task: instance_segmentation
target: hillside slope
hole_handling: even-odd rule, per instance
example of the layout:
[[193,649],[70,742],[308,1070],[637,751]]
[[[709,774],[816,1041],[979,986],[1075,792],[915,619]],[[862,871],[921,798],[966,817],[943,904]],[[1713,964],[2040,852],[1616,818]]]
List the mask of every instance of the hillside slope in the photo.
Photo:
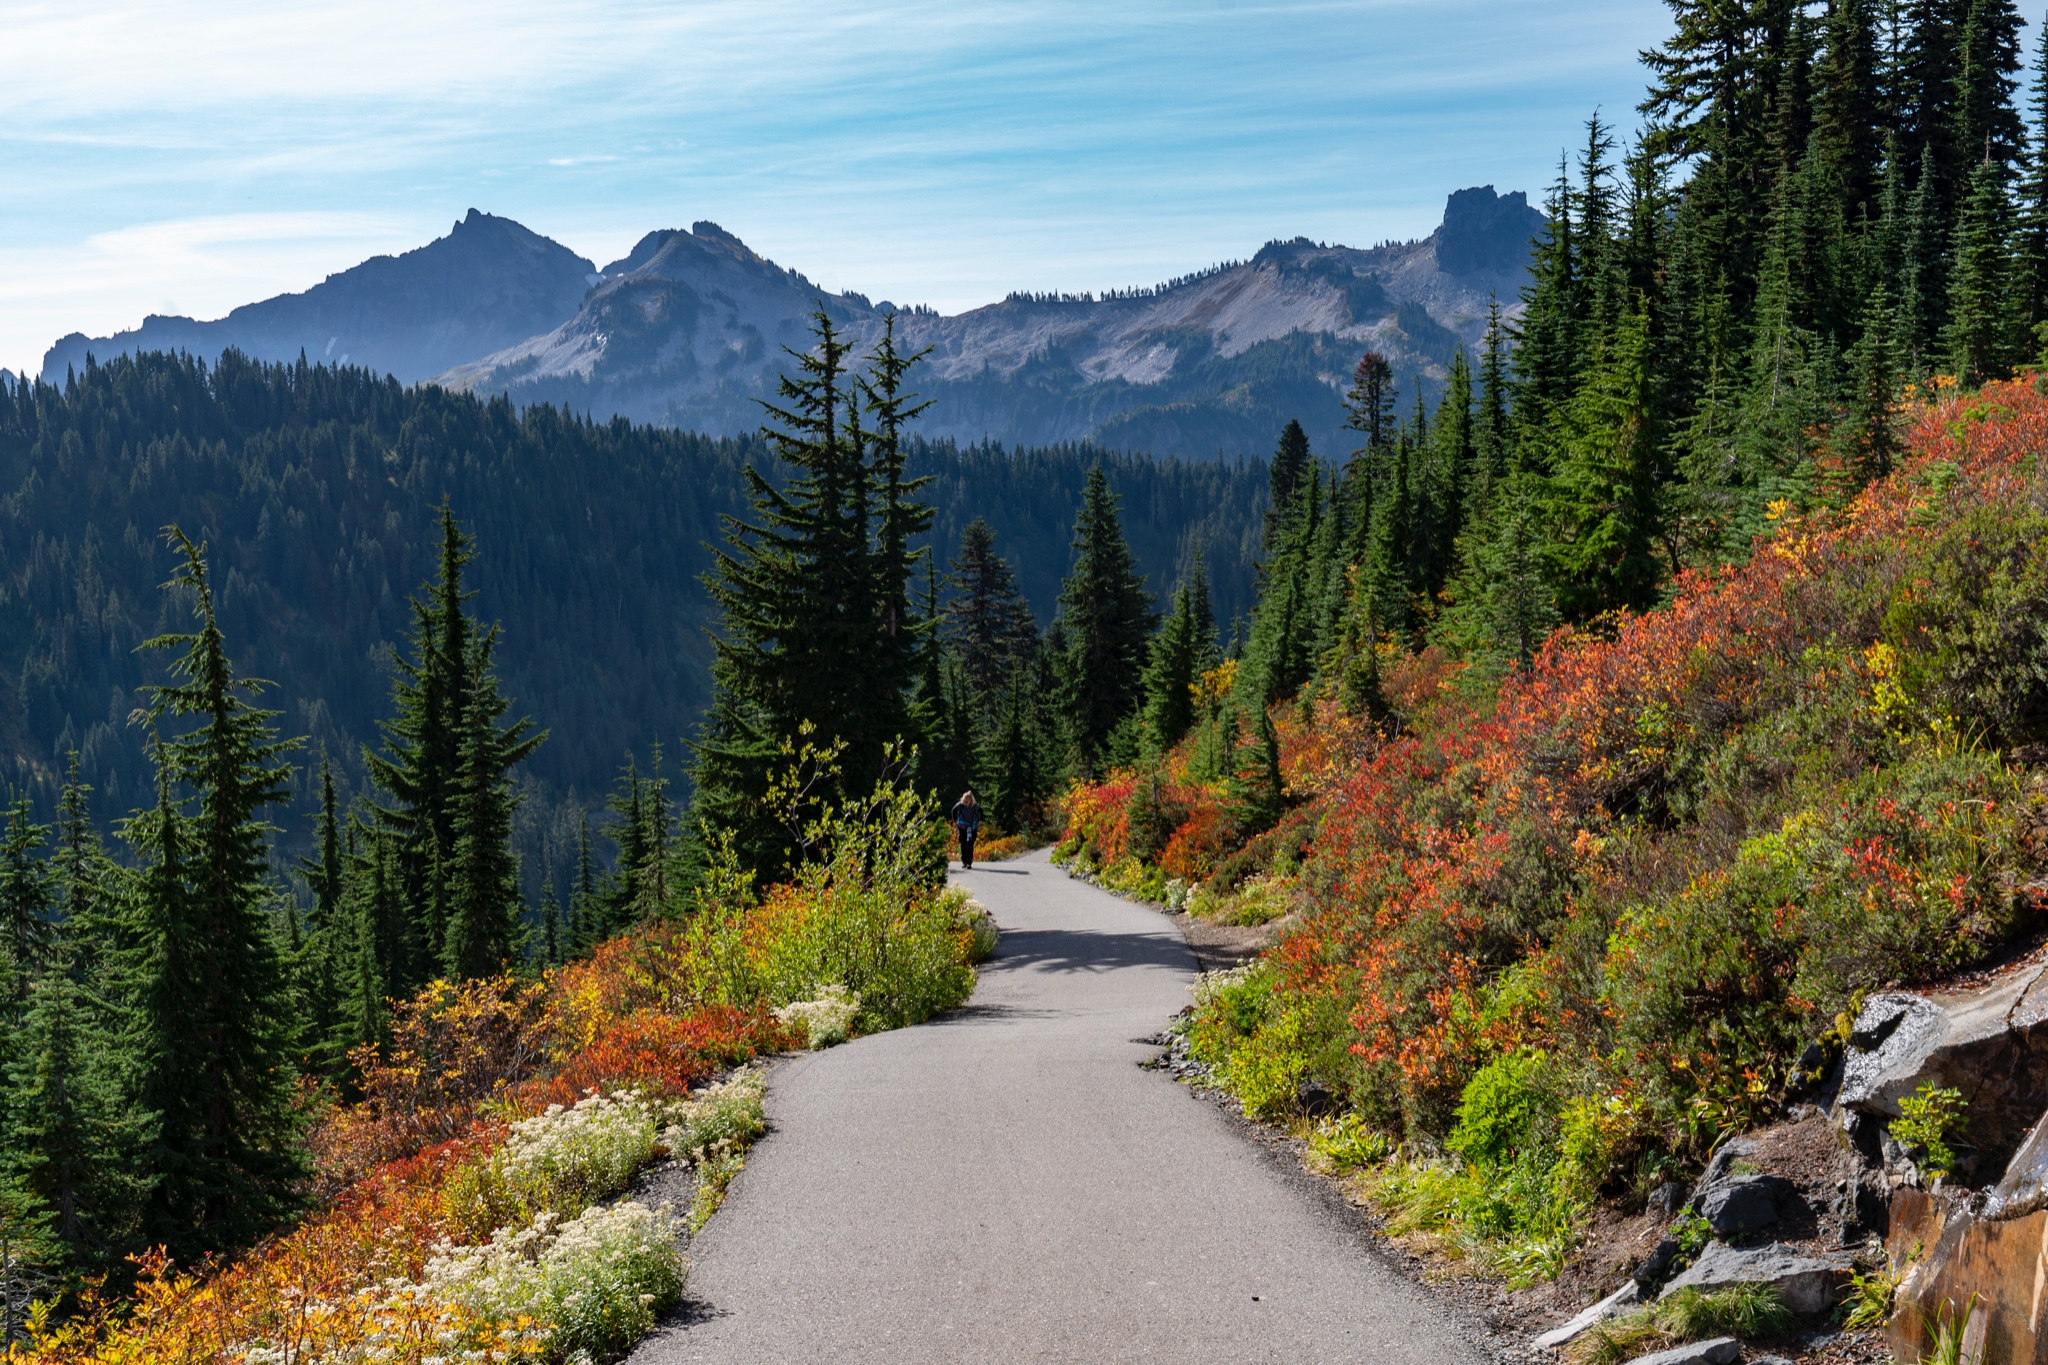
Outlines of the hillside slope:
[[595,278],[593,263],[513,221],[472,210],[445,237],[399,256],[377,256],[304,291],[245,305],[216,321],[151,315],[136,329],[96,340],[74,332],[57,342],[45,356],[41,377],[45,383],[62,384],[67,370],[83,370],[87,354],[101,361],[148,351],[185,351],[210,363],[229,347],[257,360],[292,362],[303,353],[314,362],[351,364],[416,383],[460,362],[555,326],[574,312]]
[[[46,803],[73,747],[105,816],[116,818],[147,797],[142,731],[128,720],[159,665],[133,647],[184,619],[159,588],[169,565],[159,529],[173,521],[211,545],[225,630],[244,673],[281,681],[265,703],[285,711],[284,729],[327,749],[350,786],[389,702],[390,644],[411,627],[406,598],[434,575],[434,517],[444,495],[479,543],[471,578],[481,615],[506,625],[497,661],[517,710],[553,732],[527,768],[553,800],[601,795],[630,751],[691,735],[708,693],[710,607],[701,580],[726,515],[743,509],[742,464],[774,465],[759,442],[568,419],[543,406],[521,413],[435,388],[407,389],[354,368],[262,367],[232,356],[204,375],[194,363],[157,356],[90,368],[68,392],[17,385],[0,395],[0,774]],[[1068,541],[1087,468],[1104,459],[1141,569],[1163,594],[1201,549],[1225,620],[1248,607],[1267,478],[1263,464],[1150,462],[1082,448],[1027,451],[918,446],[912,473],[927,473],[943,562],[972,518],[983,515],[1043,620],[1071,563]],[[296,842],[310,813],[300,805],[285,818]]]
[[[1910,411],[1910,447],[1898,470],[1836,508],[1800,514],[1781,503],[1746,564],[1681,575],[1669,605],[1554,634],[1530,666],[1493,681],[1439,652],[1378,651],[1386,712],[1374,719],[1315,686],[1271,709],[1283,792],[1263,802],[1259,730],[1220,707],[1164,763],[1076,793],[1065,851],[1118,888],[1189,901],[1193,913],[1232,924],[1278,920],[1278,940],[1258,966],[1204,995],[1193,1044],[1253,1113],[1285,1117],[1318,1085],[1349,1110],[1364,1153],[1404,1142],[1462,1153],[1460,1166],[1386,1168],[1377,1197],[1405,1221],[1522,1283],[1556,1276],[1584,1232],[1597,1194],[1633,1199],[1690,1170],[1723,1138],[1777,1114],[1839,1056],[1866,993],[1945,979],[2040,933],[2048,907],[2048,712],[2039,683],[2048,653],[2048,396],[2032,376]],[[1993,1178],[2004,1159],[1985,1123],[1972,1132]]]
[[[1545,222],[1519,191],[1502,197],[1485,186],[1450,195],[1443,224],[1429,239],[1363,250],[1296,240],[1269,244],[1252,258],[1147,289],[1103,296],[1013,297],[949,318],[920,309],[900,319],[906,341],[932,353],[920,390],[940,400],[930,425],[938,435],[1033,444],[1075,440],[1196,458],[1266,449],[1287,419],[1299,418],[1321,450],[1343,449],[1341,396],[1360,351],[1375,346],[1389,354],[1405,386],[1440,378],[1454,349],[1479,341],[1491,298],[1512,306],[1524,284],[1530,242]],[[872,340],[888,307],[854,293],[833,295],[754,252],[716,224],[699,222],[691,230],[650,233],[627,258],[612,264],[573,318],[549,332],[451,370],[439,378],[449,387],[716,432],[750,431],[782,365],[781,348],[803,340],[808,312],[821,304],[855,339]]]

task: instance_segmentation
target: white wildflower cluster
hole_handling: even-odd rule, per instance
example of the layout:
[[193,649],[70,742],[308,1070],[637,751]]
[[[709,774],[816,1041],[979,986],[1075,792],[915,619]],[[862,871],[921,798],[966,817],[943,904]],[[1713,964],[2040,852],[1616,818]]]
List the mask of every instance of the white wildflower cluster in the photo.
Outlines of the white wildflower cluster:
[[1254,974],[1263,970],[1263,958],[1239,967],[1226,970],[1202,973],[1188,988],[1194,996],[1197,1010],[1205,1008],[1223,991],[1242,984]]
[[1164,890],[1164,900],[1168,908],[1174,911],[1179,911],[1185,908],[1192,895],[1192,888],[1187,881],[1179,878],[1172,878],[1166,882]]
[[968,961],[978,964],[993,955],[999,943],[999,929],[992,915],[976,901],[963,898],[954,904],[956,912],[969,932]]
[[701,1164],[714,1149],[741,1150],[765,1131],[765,1075],[755,1066],[739,1069],[723,1082],[705,1088],[691,1099],[670,1107],[671,1125],[661,1133],[661,1140],[677,1158]]
[[785,1024],[803,1028],[809,1048],[823,1048],[845,1041],[861,1006],[861,996],[836,983],[820,989],[817,998],[788,1004],[774,1011],[776,1018]]
[[621,1354],[647,1334],[682,1293],[688,1268],[677,1249],[675,1219],[668,1205],[652,1210],[634,1201],[592,1208],[567,1223],[544,1211],[522,1230],[500,1229],[483,1245],[457,1248],[444,1243],[427,1265],[425,1283],[428,1291],[498,1322],[534,1321],[553,1325],[547,1349],[556,1357],[602,1359]]
[[445,1187],[444,1204],[453,1222],[473,1235],[524,1223],[542,1211],[566,1217],[588,1204],[626,1189],[637,1172],[652,1160],[659,1133],[671,1116],[670,1107],[651,1100],[635,1090],[609,1095],[592,1095],[567,1110],[559,1105],[513,1125],[505,1143],[488,1158],[456,1172]]

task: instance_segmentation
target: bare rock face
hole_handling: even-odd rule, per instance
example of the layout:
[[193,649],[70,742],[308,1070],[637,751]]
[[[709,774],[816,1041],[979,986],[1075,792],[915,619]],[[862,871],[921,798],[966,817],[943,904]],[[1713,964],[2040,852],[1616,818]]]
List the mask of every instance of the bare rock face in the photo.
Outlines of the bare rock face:
[[1784,1303],[1795,1312],[1806,1316],[1830,1310],[1851,1269],[1846,1260],[1805,1257],[1778,1243],[1742,1250],[1717,1241],[1710,1244],[1696,1262],[1664,1287],[1660,1299],[1687,1287],[1707,1292],[1734,1284],[1764,1284],[1776,1287]]
[[1855,1139],[1860,1118],[1877,1120],[1880,1127],[1901,1114],[1897,1102],[1927,1084],[1958,1090],[1967,1104],[1967,1141],[1996,1169],[2019,1147],[2048,1104],[2048,963],[2027,968],[1980,990],[1943,996],[1891,993],[1870,997],[1858,1017],[1845,1055],[1835,1114]]
[[2048,1207],[2048,1112],[2044,1114],[2024,1140],[2008,1165],[2002,1178],[1987,1200],[1984,1216],[1996,1220],[2011,1220]]
[[1974,1304],[1964,1342],[1963,1359],[2014,1365],[2048,1365],[2048,1305],[2038,1287],[2044,1253],[2048,1253],[2048,1210],[2039,1209],[2018,1218],[1986,1219],[1955,1194],[1903,1188],[1894,1195],[1887,1246],[1894,1264],[1907,1263],[1895,1297],[1895,1313],[1885,1332],[1897,1359],[1919,1359],[1938,1321],[1960,1319],[1965,1305]]

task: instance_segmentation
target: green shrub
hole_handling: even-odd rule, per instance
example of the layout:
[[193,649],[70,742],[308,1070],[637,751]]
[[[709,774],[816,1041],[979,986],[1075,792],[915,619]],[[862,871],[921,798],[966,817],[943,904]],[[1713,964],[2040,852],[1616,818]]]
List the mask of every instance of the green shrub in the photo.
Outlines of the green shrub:
[[1190,1054],[1211,1067],[1215,1082],[1237,1097],[1247,1118],[1275,1118],[1293,1109],[1303,1080],[1319,1072],[1318,1057],[1341,1044],[1341,1034],[1333,1022],[1318,1017],[1318,1002],[1295,993],[1280,993],[1271,967],[1263,959],[1240,969],[1204,975],[1195,985],[1196,1011],[1190,1034]]
[[1396,1144],[1389,1137],[1368,1127],[1363,1116],[1355,1112],[1323,1118],[1310,1130],[1307,1140],[1313,1166],[1327,1174],[1344,1175],[1363,1168],[1378,1165],[1392,1155]]
[[661,1127],[670,1120],[670,1108],[630,1091],[611,1095],[592,1095],[568,1110],[556,1104],[542,1114],[514,1123],[504,1143],[487,1157],[467,1163],[452,1172],[442,1188],[443,1209],[453,1231],[478,1239],[497,1229],[525,1226],[543,1213],[560,1220],[627,1188],[636,1173],[652,1160]]
[[1871,1271],[1852,1273],[1843,1307],[1843,1326],[1850,1330],[1867,1330],[1884,1326],[1890,1320],[1899,1277],[1887,1268],[1880,1267]]
[[1939,1180],[1953,1170],[1955,1155],[1947,1140],[1958,1134],[1966,1124],[1966,1103],[1957,1089],[1938,1088],[1929,1080],[1914,1093],[1899,1100],[1901,1116],[1890,1123],[1890,1134],[1908,1149],[1918,1170],[1928,1180]]
[[676,1158],[702,1163],[710,1152],[721,1145],[742,1150],[765,1132],[765,1076],[757,1066],[739,1069],[724,1081],[710,1086],[671,1108],[671,1125],[662,1132],[662,1141]]
[[1389,1230],[1398,1236],[1424,1232],[1439,1239],[1445,1250],[1505,1279],[1516,1288],[1555,1278],[1579,1243],[1589,1204],[1568,1182],[1557,1179],[1554,1163],[1528,1156],[1502,1167],[1395,1158],[1363,1176],[1366,1198],[1388,1218]]
[[1538,1127],[1551,1117],[1555,1102],[1542,1090],[1547,1072],[1547,1055],[1537,1050],[1526,1050],[1497,1058],[1480,1069],[1465,1086],[1454,1126],[1444,1145],[1471,1161],[1487,1165],[1503,1165],[1539,1141]]
[[861,1006],[861,998],[838,984],[821,988],[814,999],[791,1002],[772,1011],[779,1021],[803,1032],[807,1046],[814,1049],[829,1047],[846,1041]]

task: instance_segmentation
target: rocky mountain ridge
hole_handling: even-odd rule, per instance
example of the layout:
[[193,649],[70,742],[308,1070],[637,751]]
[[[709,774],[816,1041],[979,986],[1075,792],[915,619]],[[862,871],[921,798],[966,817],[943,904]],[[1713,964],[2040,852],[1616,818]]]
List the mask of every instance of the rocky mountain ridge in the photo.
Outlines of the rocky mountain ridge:
[[754,431],[791,347],[806,346],[811,314],[821,307],[864,349],[895,311],[902,341],[930,353],[915,385],[936,404],[920,425],[925,436],[1026,445],[1089,440],[1111,448],[1201,458],[1266,451],[1288,418],[1301,419],[1320,450],[1348,449],[1340,398],[1363,349],[1386,351],[1406,394],[1435,391],[1455,350],[1479,343],[1491,299],[1515,312],[1533,239],[1546,223],[1520,191],[1498,196],[1489,185],[1451,194],[1442,224],[1428,239],[1361,249],[1297,239],[1269,243],[1248,260],[1214,267],[1152,288],[1079,295],[1018,295],[950,317],[829,290],[764,257],[715,223],[648,233],[627,256],[599,271],[551,241],[474,210],[448,237],[399,258],[377,258],[305,292],[250,305],[215,323],[152,317],[138,330],[98,341],[69,336],[48,355],[43,376],[54,383],[89,353],[182,348],[206,357],[231,344],[261,358],[346,360],[456,389],[718,434]]
[[446,236],[401,255],[373,257],[304,291],[245,305],[216,321],[150,314],[138,328],[96,340],[75,332],[59,340],[46,355],[40,375],[45,383],[62,384],[67,369],[83,369],[88,354],[99,360],[148,351],[188,352],[210,363],[230,346],[257,360],[291,362],[303,354],[311,361],[357,365],[413,383],[552,327],[574,312],[599,277],[592,262],[511,220],[471,209]]

